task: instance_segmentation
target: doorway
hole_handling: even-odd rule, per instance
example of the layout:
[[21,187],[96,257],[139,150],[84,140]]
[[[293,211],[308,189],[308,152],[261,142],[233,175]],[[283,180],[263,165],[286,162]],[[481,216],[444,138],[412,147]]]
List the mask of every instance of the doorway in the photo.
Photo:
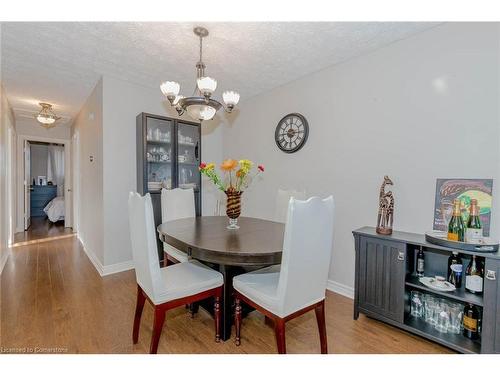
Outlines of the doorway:
[[17,232],[14,236],[14,246],[30,241],[69,235],[73,234],[72,225],[72,214],[71,179],[70,140],[44,139],[26,136],[20,136],[18,140],[18,189]]

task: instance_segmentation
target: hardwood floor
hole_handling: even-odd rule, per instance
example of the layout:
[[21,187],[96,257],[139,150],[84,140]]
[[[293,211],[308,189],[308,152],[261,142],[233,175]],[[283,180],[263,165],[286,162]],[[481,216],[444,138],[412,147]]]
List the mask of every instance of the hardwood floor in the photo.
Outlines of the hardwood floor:
[[[2,350],[44,352],[93,353],[148,353],[152,330],[153,308],[146,302],[141,324],[138,345],[132,345],[132,328],[135,307],[136,287],[134,271],[128,271],[101,278],[88,259],[76,237],[71,237],[11,248],[10,257],[1,275],[0,336],[0,346]],[[357,322],[352,319],[352,300],[328,291],[326,302],[326,319],[329,353],[452,353],[448,349],[361,315]],[[255,311],[243,320],[241,346],[235,346],[233,339],[218,344],[214,342],[214,327],[212,317],[202,309],[192,320],[183,306],[168,312],[157,353],[277,353],[273,328],[265,324],[264,316]],[[287,323],[286,328],[287,353],[320,353],[320,345],[314,310]]]
[[73,230],[70,228],[64,228],[64,221],[59,221],[55,223],[50,222],[47,217],[32,217],[30,226],[27,231],[16,233],[14,236],[14,245],[17,246],[23,245],[29,242],[48,238],[59,237],[72,234]]

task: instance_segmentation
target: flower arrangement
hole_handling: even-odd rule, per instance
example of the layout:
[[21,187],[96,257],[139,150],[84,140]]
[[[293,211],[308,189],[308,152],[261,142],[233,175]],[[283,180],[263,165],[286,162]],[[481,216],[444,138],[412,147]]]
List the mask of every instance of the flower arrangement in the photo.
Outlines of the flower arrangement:
[[258,165],[255,172],[256,173],[251,173],[254,166],[253,162],[247,159],[243,159],[238,161],[233,159],[227,159],[220,165],[220,169],[224,172],[224,176],[221,178],[216,172],[214,163],[201,163],[199,167],[200,172],[209,178],[216,186],[220,191],[230,191],[241,192],[249,186],[257,175],[264,172],[264,165]]
[[219,190],[224,191],[227,197],[226,213],[229,218],[229,224],[228,229],[238,229],[237,220],[241,213],[241,197],[243,190],[247,188],[256,176],[264,172],[264,165],[258,165],[255,172],[251,173],[254,163],[246,158],[238,161],[231,159],[227,159],[220,165],[220,169],[225,173],[222,179],[216,172],[214,163],[201,163],[199,167],[200,172],[209,178],[216,186]]

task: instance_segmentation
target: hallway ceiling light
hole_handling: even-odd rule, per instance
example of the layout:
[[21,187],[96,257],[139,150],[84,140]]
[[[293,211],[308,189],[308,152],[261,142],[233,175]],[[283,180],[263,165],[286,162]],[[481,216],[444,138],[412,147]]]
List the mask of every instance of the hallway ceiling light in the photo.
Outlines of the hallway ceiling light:
[[217,87],[217,80],[205,75],[205,65],[202,60],[202,44],[203,38],[209,35],[208,30],[202,27],[197,27],[192,31],[199,37],[200,43],[200,57],[199,61],[196,65],[197,75],[197,84],[192,96],[186,97],[179,95],[180,89],[179,83],[171,81],[163,82],[160,87],[162,92],[177,111],[180,117],[185,111],[195,120],[203,121],[212,119],[220,108],[224,108],[226,112],[230,113],[238,103],[240,96],[236,91],[226,91],[222,94],[225,105],[211,98]]
[[61,118],[55,114],[52,109],[52,105],[47,103],[39,103],[39,104],[42,108],[39,113],[34,116],[36,120],[40,123],[41,126],[47,129],[51,128],[55,126],[55,122]]

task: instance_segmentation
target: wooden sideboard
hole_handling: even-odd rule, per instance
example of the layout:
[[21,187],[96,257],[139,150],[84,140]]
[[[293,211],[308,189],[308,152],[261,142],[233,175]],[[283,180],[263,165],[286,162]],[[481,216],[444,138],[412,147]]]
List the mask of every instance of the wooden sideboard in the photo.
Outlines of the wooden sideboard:
[[[355,276],[354,319],[358,319],[360,313],[379,320],[441,344],[462,353],[500,353],[500,252],[492,253],[478,253],[443,247],[426,242],[424,235],[420,234],[394,231],[392,235],[378,235],[373,227],[364,227],[352,232],[355,239]],[[460,303],[472,303],[482,310],[482,328],[479,340],[470,340],[461,334],[445,333],[439,332],[423,320],[410,316],[410,294],[411,290],[417,290]],[[481,296],[465,291],[464,286],[453,292],[441,292],[430,289],[419,282],[415,273],[416,257],[419,249],[423,249],[425,256],[425,276],[446,275],[448,258],[453,250],[459,252],[463,260],[464,270],[473,254],[484,259],[485,268],[484,291]]]

